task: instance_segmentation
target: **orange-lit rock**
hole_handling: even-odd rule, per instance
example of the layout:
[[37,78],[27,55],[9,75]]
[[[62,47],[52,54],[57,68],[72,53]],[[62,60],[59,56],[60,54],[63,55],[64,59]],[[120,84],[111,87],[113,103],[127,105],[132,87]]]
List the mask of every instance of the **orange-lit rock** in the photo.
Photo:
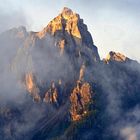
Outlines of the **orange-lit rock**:
[[64,7],[62,11],[62,14],[63,18],[67,20],[74,14],[72,10],[66,7]]
[[29,74],[26,74],[25,78],[26,88],[29,93],[33,96],[34,101],[39,102],[40,100],[39,92],[40,92],[38,87],[37,87],[32,73],[27,73]]
[[75,121],[80,120],[81,118],[87,114],[88,110],[87,106],[90,102],[92,97],[92,92],[90,84],[86,82],[83,82],[83,83],[79,81],[77,81],[77,85],[73,90],[70,96],[70,101],[71,105],[70,112],[72,120]]
[[120,53],[117,53],[112,51],[110,52],[109,53],[105,59],[104,60],[107,64],[110,60],[111,61],[124,62],[128,60],[128,58],[124,55]]
[[48,103],[52,103],[56,105],[56,106],[60,105],[58,103],[58,92],[56,86],[55,88],[55,83],[53,82],[52,81],[50,89],[46,92],[44,99],[45,102]]
[[79,17],[77,14],[74,14],[67,22],[65,30],[70,34],[73,35],[73,36],[78,38],[81,39],[81,34],[78,27]]
[[85,71],[85,67],[84,63],[81,67],[79,77],[79,79],[81,82],[84,78]]
[[33,77],[32,73],[28,73],[27,75],[26,73],[26,84],[27,90],[31,93],[34,87]]
[[60,14],[49,23],[46,28],[43,29],[43,31],[37,33],[37,37],[38,35],[40,39],[41,38],[45,36],[47,32],[48,33],[51,33],[49,34],[54,35],[56,32],[61,30],[62,31],[66,31],[71,35],[78,38],[81,38],[81,35],[78,27],[78,23],[80,19],[79,15],[71,11],[73,10],[66,8],[64,8],[61,14]]

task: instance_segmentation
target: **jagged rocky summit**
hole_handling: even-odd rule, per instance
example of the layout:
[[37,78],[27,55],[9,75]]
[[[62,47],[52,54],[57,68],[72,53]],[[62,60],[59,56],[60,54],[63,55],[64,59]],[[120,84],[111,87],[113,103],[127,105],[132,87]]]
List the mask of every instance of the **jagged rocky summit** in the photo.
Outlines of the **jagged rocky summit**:
[[[65,7],[60,14],[49,23],[42,31],[37,33],[37,35],[39,38],[43,38],[48,34],[52,35],[55,39],[55,44],[60,50],[60,54],[62,54],[66,51],[68,51],[67,49],[69,49],[69,51],[75,50],[76,50],[77,54],[77,55],[82,56],[82,53],[86,52],[83,50],[85,49],[91,53],[92,53],[93,61],[98,61],[99,59],[99,55],[97,49],[97,48],[93,43],[93,41],[91,35],[87,29],[87,27],[83,22],[83,21],[77,13],[75,13],[70,9]],[[93,49],[92,50],[92,51],[89,50]]]
[[130,59],[124,55],[120,53],[117,53],[112,51],[110,52],[109,53],[105,59],[104,60],[103,58],[104,62],[108,63],[112,61],[121,62],[126,62],[130,61]]

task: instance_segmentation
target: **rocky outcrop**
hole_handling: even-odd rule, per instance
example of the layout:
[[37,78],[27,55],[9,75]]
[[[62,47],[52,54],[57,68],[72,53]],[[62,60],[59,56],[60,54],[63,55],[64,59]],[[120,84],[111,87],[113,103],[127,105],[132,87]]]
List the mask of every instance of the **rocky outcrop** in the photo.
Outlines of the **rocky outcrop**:
[[82,64],[82,65],[79,72],[79,80],[77,82],[75,87],[74,87],[70,96],[70,112],[72,121],[77,121],[83,118],[89,111],[88,105],[90,104],[92,99],[93,93],[91,85],[87,82],[84,81],[86,67],[85,64]]
[[57,89],[55,85],[55,84],[54,80],[51,84],[51,86],[49,90],[45,93],[44,102],[54,104],[57,108],[59,106],[58,99],[58,94],[59,94]]
[[84,80],[84,77],[86,68],[84,64],[83,63],[80,69],[79,76],[79,80],[82,81]]
[[77,121],[81,119],[83,117],[88,113],[88,107],[87,107],[90,102],[91,102],[92,96],[92,92],[91,85],[89,83],[85,82],[77,81],[77,85],[76,86],[73,90],[70,96],[70,101],[71,105],[70,110],[71,117],[73,121]]
[[117,53],[112,51],[110,52],[109,53],[105,59],[104,60],[105,63],[108,63],[112,61],[121,62],[125,62],[129,60],[129,58],[124,55],[120,53]]
[[58,104],[58,92],[56,86],[55,88],[55,83],[53,82],[52,81],[50,89],[46,92],[44,99],[45,102],[48,103],[54,103]]
[[34,100],[34,101],[39,102],[41,99],[39,93],[40,91],[35,82],[35,79],[32,73],[29,73],[25,75],[25,83],[27,91],[30,93]]

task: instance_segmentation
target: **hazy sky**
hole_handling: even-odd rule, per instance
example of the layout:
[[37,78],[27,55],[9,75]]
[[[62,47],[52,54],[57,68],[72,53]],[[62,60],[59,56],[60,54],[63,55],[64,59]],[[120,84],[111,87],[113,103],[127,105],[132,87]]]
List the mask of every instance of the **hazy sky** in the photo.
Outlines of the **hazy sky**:
[[62,10],[64,6],[70,8],[80,14],[81,18],[83,18],[86,25],[87,23],[88,28],[92,35],[95,44],[98,48],[101,57],[105,57],[107,53],[111,50],[124,53],[126,55],[131,58],[136,59],[140,61],[140,4],[140,0],[0,0],[0,10],[1,8],[0,17],[0,32],[1,32],[9,28],[14,27],[21,25],[25,25],[28,30],[32,30],[37,31],[42,30],[42,28],[46,26],[50,20],[54,18]]

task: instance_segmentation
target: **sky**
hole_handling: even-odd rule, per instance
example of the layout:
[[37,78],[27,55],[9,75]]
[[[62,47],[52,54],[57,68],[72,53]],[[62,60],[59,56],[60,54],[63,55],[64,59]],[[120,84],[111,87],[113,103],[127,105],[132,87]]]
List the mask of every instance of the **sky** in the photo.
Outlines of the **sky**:
[[94,43],[98,48],[99,53],[102,58],[106,57],[109,51],[114,51],[119,52],[124,54],[130,58],[140,61],[140,7],[139,9],[140,4],[140,0],[4,0],[0,0],[0,10],[1,8],[0,17],[0,33],[10,28],[17,27],[21,25],[26,26],[28,30],[39,31],[43,29],[43,27],[47,26],[48,22],[58,15],[64,7],[68,7],[80,15],[81,18],[84,19],[84,23],[88,26],[88,29],[92,35]]

